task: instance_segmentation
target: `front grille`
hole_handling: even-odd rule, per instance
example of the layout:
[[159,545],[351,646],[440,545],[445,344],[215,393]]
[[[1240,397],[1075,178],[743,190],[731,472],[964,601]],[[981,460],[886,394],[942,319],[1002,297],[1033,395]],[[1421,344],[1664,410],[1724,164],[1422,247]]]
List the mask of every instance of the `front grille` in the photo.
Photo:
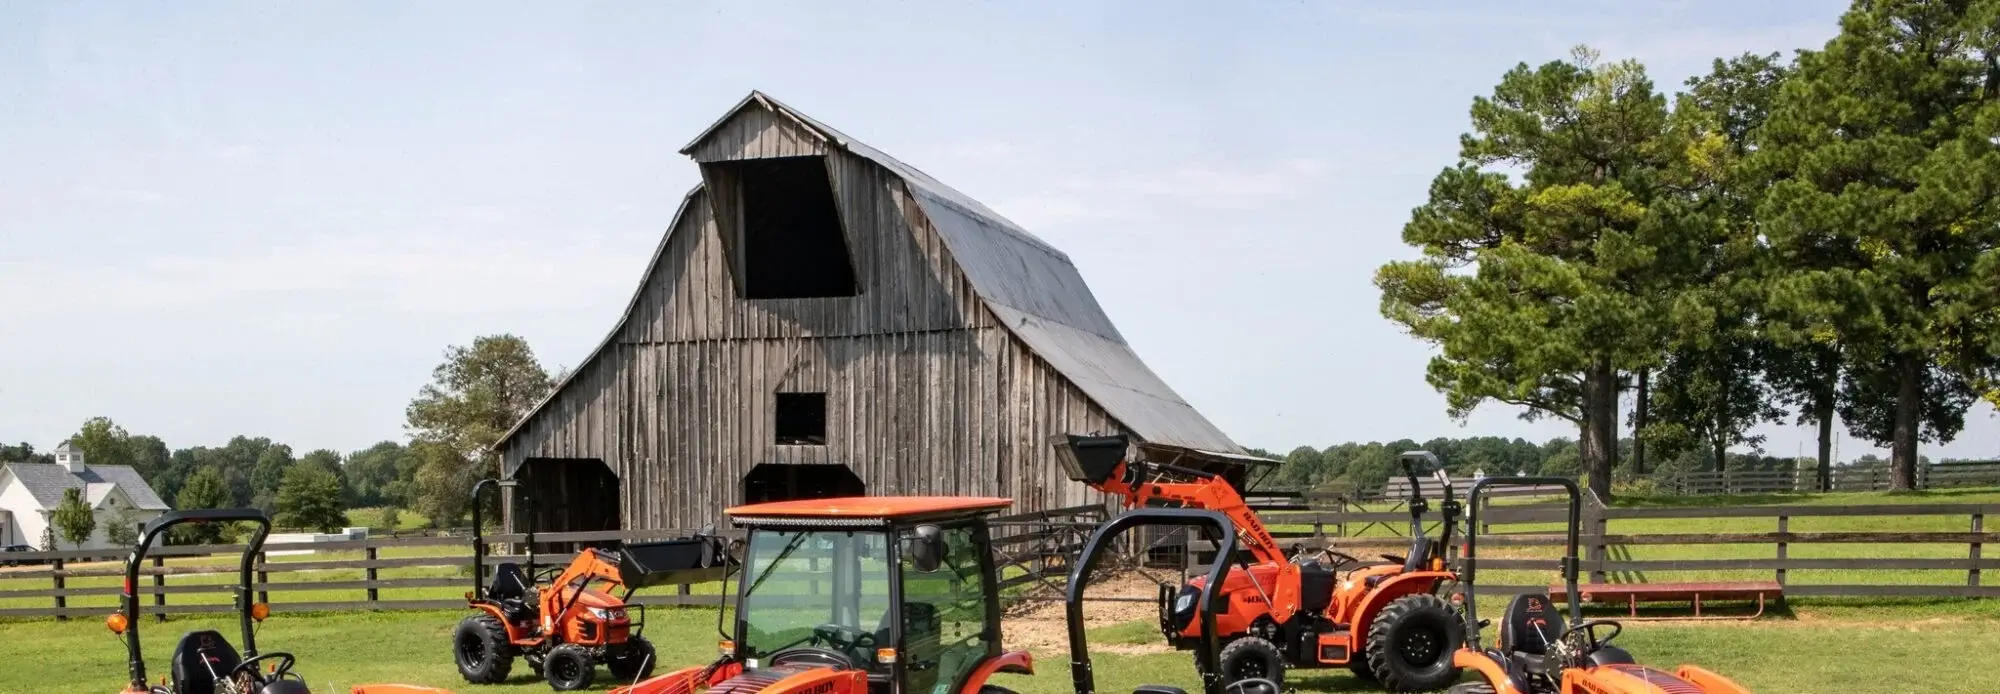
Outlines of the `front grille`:
[[1673,674],[1647,666],[1630,664],[1609,664],[1601,667],[1642,680],[1660,689],[1667,694],[1704,694],[1703,690],[1691,683]]
[[787,664],[747,670],[737,676],[716,685],[708,690],[709,694],[753,694],[785,678],[814,669],[815,666],[802,664]]

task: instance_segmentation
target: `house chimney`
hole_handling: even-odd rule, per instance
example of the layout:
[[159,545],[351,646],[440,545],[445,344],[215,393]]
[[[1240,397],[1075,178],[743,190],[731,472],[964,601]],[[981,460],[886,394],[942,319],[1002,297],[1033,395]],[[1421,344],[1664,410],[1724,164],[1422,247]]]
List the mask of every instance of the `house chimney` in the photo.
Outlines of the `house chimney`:
[[69,472],[74,474],[83,472],[87,470],[81,450],[66,441],[57,447],[54,453],[57,464],[61,465]]

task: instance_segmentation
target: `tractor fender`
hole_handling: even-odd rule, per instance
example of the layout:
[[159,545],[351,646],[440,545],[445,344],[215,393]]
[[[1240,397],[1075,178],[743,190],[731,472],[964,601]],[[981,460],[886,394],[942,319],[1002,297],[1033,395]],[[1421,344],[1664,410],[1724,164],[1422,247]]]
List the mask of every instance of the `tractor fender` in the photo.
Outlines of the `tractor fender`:
[[759,690],[759,694],[868,694],[868,683],[865,670],[836,670],[830,667],[818,667],[786,677],[770,684]]
[[[509,621],[498,605],[488,602],[472,602],[471,606],[490,615],[500,622],[506,632],[509,642],[517,646],[531,646],[539,643],[542,639]],[[388,694],[398,694],[392,691]],[[375,694],[371,691],[367,694]]]
[[1438,583],[1452,578],[1453,574],[1447,572],[1419,571],[1398,574],[1384,580],[1372,590],[1365,594],[1355,609],[1349,622],[1353,636],[1357,643],[1366,638],[1367,631],[1379,612],[1393,600],[1414,593],[1425,593],[1434,591]]
[[1454,652],[1452,661],[1455,666],[1472,672],[1478,680],[1483,681],[1492,687],[1495,694],[1522,694],[1515,687],[1504,666],[1487,653],[1466,648],[1461,648]]
[[1034,674],[1031,654],[1025,651],[1010,651],[984,660],[969,673],[959,692],[969,694],[976,694],[993,674],[1000,673],[1030,675]]
[[[655,676],[629,685],[624,685],[611,689],[609,694],[667,694],[675,692],[682,694],[690,694],[696,690],[697,683],[695,679],[703,668],[702,666],[691,666]],[[704,686],[710,683],[698,683]]]
[[1709,694],[1749,694],[1749,690],[1721,675],[1697,666],[1683,664],[1677,670],[1676,675],[1685,680],[1696,685]]

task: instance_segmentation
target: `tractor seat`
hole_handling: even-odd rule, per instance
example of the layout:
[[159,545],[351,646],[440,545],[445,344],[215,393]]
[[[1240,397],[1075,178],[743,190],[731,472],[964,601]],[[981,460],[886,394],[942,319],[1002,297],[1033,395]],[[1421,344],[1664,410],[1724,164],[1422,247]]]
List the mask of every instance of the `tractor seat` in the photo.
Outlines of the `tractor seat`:
[[1505,612],[1498,639],[1500,650],[1510,654],[1518,653],[1536,656],[1547,656],[1549,644],[1559,639],[1565,630],[1565,622],[1560,611],[1554,608],[1552,599],[1546,594],[1523,594],[1515,597]]
[[226,677],[241,663],[240,655],[219,632],[212,630],[189,631],[177,644],[172,654],[171,669],[173,689],[176,694],[215,694],[217,681]]
[[516,624],[533,622],[537,616],[537,609],[527,600],[529,592],[530,583],[518,565],[510,562],[500,564],[496,569],[493,581],[487,592],[487,597],[498,602],[507,620]]

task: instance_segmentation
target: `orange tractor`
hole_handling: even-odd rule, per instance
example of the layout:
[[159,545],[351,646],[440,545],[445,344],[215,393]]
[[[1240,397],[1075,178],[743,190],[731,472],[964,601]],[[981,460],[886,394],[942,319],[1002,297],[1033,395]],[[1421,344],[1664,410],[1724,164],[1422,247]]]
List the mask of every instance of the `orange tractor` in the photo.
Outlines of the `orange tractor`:
[[1487,623],[1477,618],[1476,600],[1478,499],[1487,488],[1503,486],[1562,486],[1568,493],[1566,552],[1559,565],[1570,596],[1577,596],[1578,550],[1581,493],[1574,480],[1550,477],[1484,478],[1473,484],[1466,497],[1472,508],[1460,570],[1466,637],[1454,656],[1455,664],[1474,674],[1475,680],[1453,685],[1447,694],[1749,694],[1748,690],[1721,675],[1686,663],[1670,672],[1638,664],[1630,653],[1611,644],[1623,628],[1613,620],[1584,620],[1576,597],[1570,598],[1568,624],[1547,594],[1525,594],[1514,597],[1503,616],[1495,648],[1481,648],[1478,631]]
[[[655,650],[643,636],[645,606],[627,601],[635,590],[654,585],[717,580],[726,570],[721,540],[704,534],[691,538],[645,543],[625,543],[615,549],[585,548],[566,566],[550,566],[538,571],[533,562],[533,530],[525,532],[529,549],[527,569],[512,563],[498,564],[490,587],[482,579],[486,545],[480,529],[480,492],[498,481],[486,478],[473,486],[474,590],[466,594],[470,606],[478,612],[461,621],[453,636],[454,658],[462,678],[477,685],[503,682],[518,655],[556,691],[584,689],[594,682],[596,666],[601,663],[620,681],[630,682],[649,677],[654,666]],[[520,517],[532,518],[522,494]]]
[[[991,680],[997,674],[1033,674],[1033,660],[1027,652],[1002,650],[998,572],[991,550],[987,517],[1011,504],[1009,499],[961,497],[847,497],[761,503],[727,509],[733,524],[748,530],[731,629],[721,635],[720,658],[706,665],[690,666],[611,690],[611,694],[980,694],[1012,694]],[[1097,529],[1071,567],[1068,607],[1071,672],[1078,694],[1095,694],[1094,674],[1084,636],[1081,600],[1084,578],[1117,533],[1147,523],[1214,526],[1225,551],[1233,549],[1235,533],[1222,513],[1177,509],[1143,509],[1118,516]],[[1215,666],[1216,644],[1212,636],[1196,649],[1203,655],[1204,694],[1224,694],[1226,685]],[[1233,686],[1244,694],[1279,694],[1275,682],[1248,679]],[[1134,694],[1186,694],[1176,687],[1151,685],[1136,689]],[[1218,580],[1225,568],[1219,561],[1210,572]],[[1202,621],[1213,623],[1216,610],[1206,610]],[[1214,599],[1214,589],[1205,589],[1199,598]]]
[[[1354,557],[1326,548],[1287,556],[1235,487],[1217,474],[1175,466],[1127,459],[1128,437],[1060,435],[1052,440],[1070,479],[1120,497],[1127,508],[1165,505],[1217,511],[1229,518],[1242,546],[1254,561],[1230,571],[1220,587],[1220,612],[1213,623],[1223,644],[1218,662],[1226,680],[1261,679],[1283,684],[1286,668],[1345,667],[1396,692],[1434,691],[1458,679],[1461,672],[1452,659],[1452,648],[1463,639],[1460,614],[1443,595],[1456,576],[1450,568],[1454,526],[1462,508],[1437,457],[1425,451],[1406,452],[1398,458],[1410,483],[1411,548],[1406,556],[1382,555],[1390,564],[1365,565]],[[1206,588],[1208,579],[1198,577],[1179,587],[1161,586],[1161,632],[1176,648],[1188,649],[1211,628],[1196,621],[1195,595]],[[1434,542],[1424,534],[1422,520],[1429,507],[1419,484],[1428,475],[1443,487],[1441,538]],[[1228,563],[1231,556],[1219,553],[1216,564]]]
[[[258,653],[253,625],[269,615],[268,605],[252,602],[252,572],[258,555],[271,528],[270,518],[259,509],[245,509],[171,511],[148,522],[141,530],[139,541],[127,559],[119,612],[107,617],[107,627],[125,642],[128,652],[129,683],[123,694],[311,694],[303,677],[292,671],[296,658],[285,652]],[[179,641],[172,654],[170,676],[156,686],[149,686],[139,638],[139,600],[136,590],[140,568],[155,540],[172,527],[192,523],[229,523],[249,522],[257,526],[242,555],[235,594],[242,649],[240,654],[221,633],[211,630],[188,631]]]

